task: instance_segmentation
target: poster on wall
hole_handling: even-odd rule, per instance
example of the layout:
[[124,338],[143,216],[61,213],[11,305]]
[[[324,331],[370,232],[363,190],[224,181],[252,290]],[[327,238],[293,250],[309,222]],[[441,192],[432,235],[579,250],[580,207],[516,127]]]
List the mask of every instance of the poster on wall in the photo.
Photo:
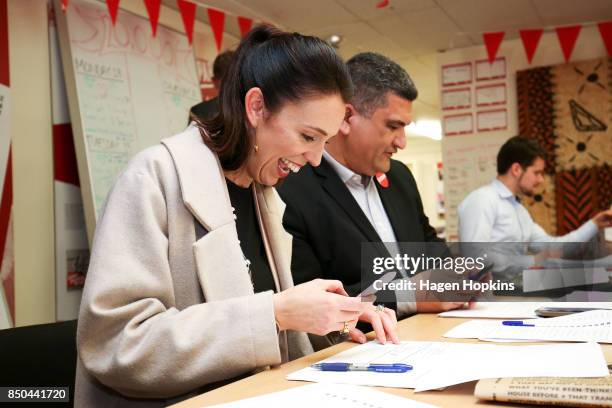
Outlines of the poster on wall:
[[506,78],[506,59],[503,57],[495,59],[491,64],[488,60],[480,60],[476,61],[475,65],[476,77],[476,81],[481,81],[497,79],[502,79]]
[[495,109],[493,110],[481,111],[477,112],[477,128],[478,132],[487,132],[497,130],[506,130],[508,126],[507,119],[507,109]]
[[507,98],[506,83],[499,83],[488,85],[476,86],[475,91],[475,98],[476,106],[479,107],[502,105],[506,104]]
[[89,250],[74,143],[65,86],[53,7],[49,6],[49,43],[52,99],[54,183],[55,255],[56,287],[56,317],[58,321],[77,319],[79,306],[89,260]]
[[452,86],[457,85],[468,84],[472,82],[472,66],[471,62],[464,62],[466,63],[452,64],[442,66],[442,82],[441,80],[442,86]]
[[445,136],[450,136],[468,134],[473,133],[473,119],[471,113],[461,113],[463,114],[450,115],[444,116],[443,120],[444,128],[444,132]]
[[210,61],[206,58],[200,57],[196,57],[196,66],[201,93],[202,99],[204,101],[210,100],[218,95],[218,90],[214,86],[212,79],[212,71]]
[[8,22],[7,0],[0,0],[0,181],[1,185],[0,210],[0,329],[13,327],[15,320],[14,275],[13,241],[12,236],[12,180],[10,120],[11,99],[10,90],[9,55]]
[[467,87],[465,88],[452,89],[442,90],[442,110],[446,110],[465,109],[471,107],[471,89]]

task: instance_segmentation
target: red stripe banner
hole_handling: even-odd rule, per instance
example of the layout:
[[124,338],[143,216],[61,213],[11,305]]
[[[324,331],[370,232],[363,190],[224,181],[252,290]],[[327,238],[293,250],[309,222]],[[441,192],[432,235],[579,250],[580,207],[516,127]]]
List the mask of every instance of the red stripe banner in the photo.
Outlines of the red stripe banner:
[[0,84],[10,86],[9,63],[9,53],[8,30],[8,23],[7,0],[0,0]]
[[54,166],[55,180],[71,184],[76,186],[80,186],[72,131],[70,123],[53,125],[53,138]]

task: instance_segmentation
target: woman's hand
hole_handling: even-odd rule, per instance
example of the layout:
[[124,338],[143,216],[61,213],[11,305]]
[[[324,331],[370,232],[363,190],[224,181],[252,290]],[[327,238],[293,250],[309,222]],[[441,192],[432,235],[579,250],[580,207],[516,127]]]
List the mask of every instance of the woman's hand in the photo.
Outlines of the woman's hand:
[[[386,340],[390,340],[395,344],[399,344],[399,339],[397,333],[397,322],[396,313],[393,309],[385,308],[380,311],[371,303],[364,303],[366,306],[364,312],[359,316],[359,320],[370,323],[374,329],[377,340],[382,344],[386,344]],[[351,340],[360,343],[366,343],[366,335],[354,326],[349,333]]]
[[360,298],[349,297],[344,290],[341,282],[336,280],[329,280],[315,279],[315,280],[295,286],[279,293],[274,294],[273,298],[275,318],[281,330],[291,330],[302,331],[319,335],[325,335],[329,332],[343,330],[345,321],[349,323],[352,327],[360,316],[364,314],[368,306],[372,308],[371,303],[361,302]]

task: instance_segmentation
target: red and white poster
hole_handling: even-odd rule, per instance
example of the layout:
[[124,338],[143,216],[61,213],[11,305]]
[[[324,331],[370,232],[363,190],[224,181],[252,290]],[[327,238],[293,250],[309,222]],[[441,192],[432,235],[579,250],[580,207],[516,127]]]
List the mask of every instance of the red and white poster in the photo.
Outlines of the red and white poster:
[[450,110],[471,108],[471,89],[467,87],[463,88],[451,89],[446,89],[442,90],[442,110]]
[[211,65],[207,59],[198,57],[196,59],[196,66],[198,75],[198,79],[200,86],[202,100],[205,101],[215,98],[218,94],[218,90],[214,86],[212,79],[213,74]]
[[472,83],[472,66],[471,62],[464,62],[466,63],[451,64],[442,66],[442,86],[451,86]]
[[499,58],[496,58],[492,63],[487,60],[479,60],[475,62],[476,81],[480,81],[496,79],[502,79],[506,78],[506,59],[503,57]]
[[82,290],[89,261],[89,251],[77,164],[67,98],[61,61],[60,51],[53,9],[49,8],[49,41],[52,99],[54,182],[55,251],[56,293],[56,319],[60,321],[77,319]]
[[483,132],[497,130],[503,130],[507,129],[507,109],[496,109],[494,110],[490,110],[477,112],[477,128],[478,132]]
[[476,106],[479,107],[502,105],[506,104],[507,100],[507,92],[505,83],[500,83],[488,85],[476,86],[475,93]]
[[14,327],[15,317],[14,265],[12,231],[12,177],[11,154],[10,117],[11,100],[10,89],[9,54],[8,21],[7,0],[0,0],[0,180],[1,186],[0,195],[0,329]]
[[467,134],[473,133],[473,118],[471,113],[461,113],[463,114],[450,115],[444,116],[443,120],[444,126],[444,132],[445,136],[449,136]]

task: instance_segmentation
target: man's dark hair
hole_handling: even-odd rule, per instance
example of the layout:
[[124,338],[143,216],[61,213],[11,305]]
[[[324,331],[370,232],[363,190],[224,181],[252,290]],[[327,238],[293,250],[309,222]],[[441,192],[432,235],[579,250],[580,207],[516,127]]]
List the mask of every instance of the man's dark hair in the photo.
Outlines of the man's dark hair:
[[338,95],[344,103],[349,103],[353,90],[351,81],[346,65],[331,46],[319,38],[286,32],[266,25],[253,28],[241,42],[234,55],[225,79],[221,84],[219,97],[220,111],[212,120],[198,121],[204,141],[209,148],[218,155],[222,168],[226,170],[236,170],[245,162],[253,148],[252,131],[246,117],[245,102],[245,95],[251,88],[258,87],[262,92],[266,109],[271,115],[277,112],[287,103],[299,101],[309,97],[327,95]]
[[406,71],[399,65],[385,56],[370,52],[356,54],[346,62],[349,70],[354,87],[354,95],[351,102],[361,115],[368,117],[378,108],[386,106],[387,102],[387,94],[391,92],[402,98],[413,101],[417,98],[418,92],[412,80]]
[[514,163],[519,163],[523,169],[525,169],[533,164],[537,157],[538,158],[545,159],[546,156],[544,151],[535,141],[519,135],[511,138],[504,143],[500,149],[497,156],[497,171],[499,175],[507,174],[507,172]]
[[222,81],[225,75],[229,69],[232,59],[235,53],[234,51],[228,50],[218,55],[215,59],[213,63],[213,79],[217,80]]

